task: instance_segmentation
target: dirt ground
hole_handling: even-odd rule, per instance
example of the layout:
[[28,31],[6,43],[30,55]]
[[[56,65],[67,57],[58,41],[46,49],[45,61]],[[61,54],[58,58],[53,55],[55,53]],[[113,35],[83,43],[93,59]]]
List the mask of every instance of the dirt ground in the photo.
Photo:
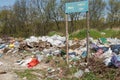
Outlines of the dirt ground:
[[[22,79],[13,71],[18,70],[20,71],[28,69],[27,67],[20,66],[17,64],[15,64],[18,59],[19,61],[20,57],[13,56],[9,55],[2,55],[4,56],[0,57],[0,62],[4,63],[0,65],[0,80],[25,80],[27,79]],[[35,67],[32,69],[44,69],[48,67],[49,66],[43,63],[41,63],[39,64]]]
[[[19,60],[22,58],[19,56],[3,55],[4,56],[0,57],[0,62],[4,64],[1,64],[0,67],[0,80],[29,80],[27,79],[24,77],[25,78],[20,78],[20,76],[19,76],[14,72],[17,71],[24,71],[29,68],[25,67],[24,67],[17,64],[15,64],[17,60]],[[119,68],[109,67],[105,66],[105,64],[103,64],[103,62],[99,60],[90,59],[89,62],[88,66],[87,66],[90,70],[92,72],[99,78],[103,80],[120,80],[120,70]],[[50,66],[50,65],[43,63],[45,62],[39,62],[41,63],[31,69],[38,70],[45,70],[49,68]],[[43,74],[39,72],[39,74],[35,72],[33,72],[33,74],[37,75],[41,75]],[[80,67],[81,70],[83,67],[78,66]],[[44,79],[40,79],[38,80],[42,80]]]
[[100,59],[98,60],[93,59],[89,59],[89,64],[88,65],[90,69],[95,75],[101,79],[106,80],[120,80],[120,68],[117,68],[113,66],[108,66],[110,67],[106,66],[105,65]]

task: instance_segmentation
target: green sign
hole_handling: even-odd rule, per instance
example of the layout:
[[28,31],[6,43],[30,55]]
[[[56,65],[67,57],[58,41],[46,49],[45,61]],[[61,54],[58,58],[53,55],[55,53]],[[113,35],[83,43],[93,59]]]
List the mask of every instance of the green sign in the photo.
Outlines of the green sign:
[[65,13],[69,13],[82,12],[87,12],[88,10],[88,0],[83,1],[77,2],[66,3],[65,8]]

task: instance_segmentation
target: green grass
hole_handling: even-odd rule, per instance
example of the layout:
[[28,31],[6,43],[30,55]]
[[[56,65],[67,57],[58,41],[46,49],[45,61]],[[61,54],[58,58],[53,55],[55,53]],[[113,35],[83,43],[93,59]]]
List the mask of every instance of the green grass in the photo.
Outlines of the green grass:
[[[117,37],[115,38],[120,38],[120,31],[110,30],[111,29],[107,30],[102,30],[100,31],[92,29],[88,32],[90,33],[90,37],[94,37],[92,38],[96,39],[104,37],[106,38],[110,37],[114,38]],[[86,37],[86,35],[87,31],[83,29],[84,30],[81,30],[74,32],[71,34],[70,34],[69,38],[72,39],[76,38],[81,39],[87,38]],[[101,33],[105,33],[106,34],[101,34]]]
[[99,31],[95,30],[90,30],[90,36],[96,39],[102,37],[103,37]]
[[63,36],[64,34],[59,32],[53,31],[52,31],[48,33],[48,36],[52,36],[56,34],[57,35]]
[[86,73],[81,80],[102,80],[99,78],[95,75],[93,74],[95,73],[89,72],[91,73]]
[[25,76],[27,79],[28,80],[38,80],[38,77],[35,75],[31,73],[33,72],[37,72],[38,70],[27,69],[24,71],[15,71],[15,72],[19,77],[23,79]]
[[82,39],[86,37],[86,30],[79,30],[81,31],[72,32],[74,33],[70,34],[69,38],[70,36],[70,39],[79,38],[77,39]]
[[102,31],[106,33],[105,37],[109,37],[116,38],[114,37],[120,38],[120,31],[110,30],[104,30]]

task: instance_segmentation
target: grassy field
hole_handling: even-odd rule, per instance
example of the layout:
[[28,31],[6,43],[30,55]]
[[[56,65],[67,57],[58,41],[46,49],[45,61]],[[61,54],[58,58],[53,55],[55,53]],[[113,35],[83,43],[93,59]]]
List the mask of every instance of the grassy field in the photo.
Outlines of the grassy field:
[[[116,30],[108,29],[99,31],[94,29],[91,29],[90,31],[89,29],[90,37],[94,37],[92,38],[96,39],[104,37],[107,38],[109,37],[114,38],[120,38],[120,30]],[[72,39],[76,38],[81,39],[87,38],[86,37],[86,33],[88,32],[84,29],[80,30],[74,32],[70,34],[69,33],[69,38]],[[62,35],[60,36],[65,36],[65,34],[61,33],[59,33],[54,31],[52,32],[51,32],[47,35],[51,36],[55,34]]]
[[[93,37],[95,39],[103,37],[108,38],[109,37],[114,38],[117,37],[115,38],[120,38],[120,29],[119,31],[111,30],[104,30],[100,31],[92,29],[88,32],[90,33],[90,37]],[[70,33],[70,37],[69,35],[70,39],[78,38],[79,39],[84,39],[86,36],[87,31],[85,30],[80,30],[78,31],[77,31],[71,34]]]

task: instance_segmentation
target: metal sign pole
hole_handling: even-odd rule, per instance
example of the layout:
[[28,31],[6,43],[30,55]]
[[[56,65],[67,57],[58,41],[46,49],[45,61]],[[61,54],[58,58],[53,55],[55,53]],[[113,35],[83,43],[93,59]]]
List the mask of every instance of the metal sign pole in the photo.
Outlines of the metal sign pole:
[[87,43],[87,55],[85,60],[87,63],[90,56],[89,43],[89,11],[86,12],[87,24],[87,41],[86,39]]
[[68,34],[68,15],[67,14],[65,15],[66,21],[66,52],[67,56],[66,54],[67,65],[69,61],[67,60],[69,60],[68,49],[68,39],[69,41],[68,37],[69,39]]

